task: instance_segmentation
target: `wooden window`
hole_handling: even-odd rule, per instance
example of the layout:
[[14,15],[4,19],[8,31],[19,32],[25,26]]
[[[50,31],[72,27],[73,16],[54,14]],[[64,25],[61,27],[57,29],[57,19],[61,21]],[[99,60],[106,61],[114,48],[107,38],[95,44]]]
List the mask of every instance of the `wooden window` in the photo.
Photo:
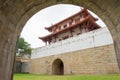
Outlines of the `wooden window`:
[[55,27],[51,30],[54,32],[55,32],[57,28]]
[[59,26],[59,30],[61,30],[61,26]]
[[77,22],[81,19],[79,18],[77,18],[76,17],[75,22]]
[[66,24],[62,27],[66,28],[67,26],[67,24]]
[[69,23],[69,25],[72,25],[73,21],[72,19]]

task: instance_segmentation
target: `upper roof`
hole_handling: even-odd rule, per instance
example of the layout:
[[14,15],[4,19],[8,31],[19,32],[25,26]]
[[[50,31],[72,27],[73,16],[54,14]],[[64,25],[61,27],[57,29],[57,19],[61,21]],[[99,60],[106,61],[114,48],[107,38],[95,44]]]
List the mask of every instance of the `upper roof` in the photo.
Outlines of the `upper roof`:
[[79,21],[79,22],[75,24],[65,28],[59,31],[57,31],[51,34],[41,37],[38,38],[41,39],[44,41],[46,39],[50,38],[50,37],[60,33],[64,31],[68,30],[74,27],[79,24],[82,24],[84,22],[89,21],[87,20],[92,21],[90,22],[94,24],[92,25],[94,25],[98,28],[100,28],[100,26],[96,23],[94,21],[92,17],[92,16],[89,15],[89,16],[84,19],[85,20]]
[[93,17],[87,10],[88,9],[84,8],[82,10],[71,16],[55,24],[49,27],[45,27],[45,29],[48,29],[46,30],[51,31],[52,28],[55,27],[60,24],[72,18],[73,18],[78,15],[84,12],[85,12],[91,16],[92,16],[92,17],[95,21],[99,19]]

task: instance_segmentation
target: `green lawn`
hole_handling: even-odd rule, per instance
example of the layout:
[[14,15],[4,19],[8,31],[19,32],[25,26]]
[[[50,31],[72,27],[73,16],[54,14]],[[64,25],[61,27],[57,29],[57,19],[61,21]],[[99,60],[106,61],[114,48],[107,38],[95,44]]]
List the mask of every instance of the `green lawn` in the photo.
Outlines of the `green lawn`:
[[14,74],[14,80],[120,80],[120,75],[115,74],[103,75],[72,75],[58,76],[42,75],[32,74]]

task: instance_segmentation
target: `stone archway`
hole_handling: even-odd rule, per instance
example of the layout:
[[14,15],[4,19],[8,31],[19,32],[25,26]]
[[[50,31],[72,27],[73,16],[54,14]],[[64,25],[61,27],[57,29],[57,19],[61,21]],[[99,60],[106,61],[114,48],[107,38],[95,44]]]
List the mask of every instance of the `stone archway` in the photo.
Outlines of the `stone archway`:
[[[105,1],[97,0],[0,0],[0,79],[3,80],[12,80],[13,75],[13,67],[15,55],[16,46],[17,40],[25,24],[30,17],[40,10],[47,7],[57,4],[71,4],[81,6],[87,8],[95,13],[104,21],[111,33],[114,41],[116,43],[117,49],[117,55],[119,55],[120,57],[120,0],[103,0]],[[118,62],[119,64],[120,60],[118,57]]]
[[55,59],[52,65],[52,74],[55,75],[64,75],[64,64],[60,59],[56,59],[56,61]]

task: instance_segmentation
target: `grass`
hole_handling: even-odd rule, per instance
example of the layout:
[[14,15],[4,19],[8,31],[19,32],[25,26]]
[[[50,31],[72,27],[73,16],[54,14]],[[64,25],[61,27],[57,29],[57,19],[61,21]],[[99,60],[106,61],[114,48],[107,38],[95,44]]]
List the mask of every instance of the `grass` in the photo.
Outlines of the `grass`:
[[71,75],[57,76],[53,75],[55,76],[50,75],[52,76],[48,75],[44,75],[32,74],[14,74],[14,80],[120,80],[120,75],[116,74],[102,75]]

